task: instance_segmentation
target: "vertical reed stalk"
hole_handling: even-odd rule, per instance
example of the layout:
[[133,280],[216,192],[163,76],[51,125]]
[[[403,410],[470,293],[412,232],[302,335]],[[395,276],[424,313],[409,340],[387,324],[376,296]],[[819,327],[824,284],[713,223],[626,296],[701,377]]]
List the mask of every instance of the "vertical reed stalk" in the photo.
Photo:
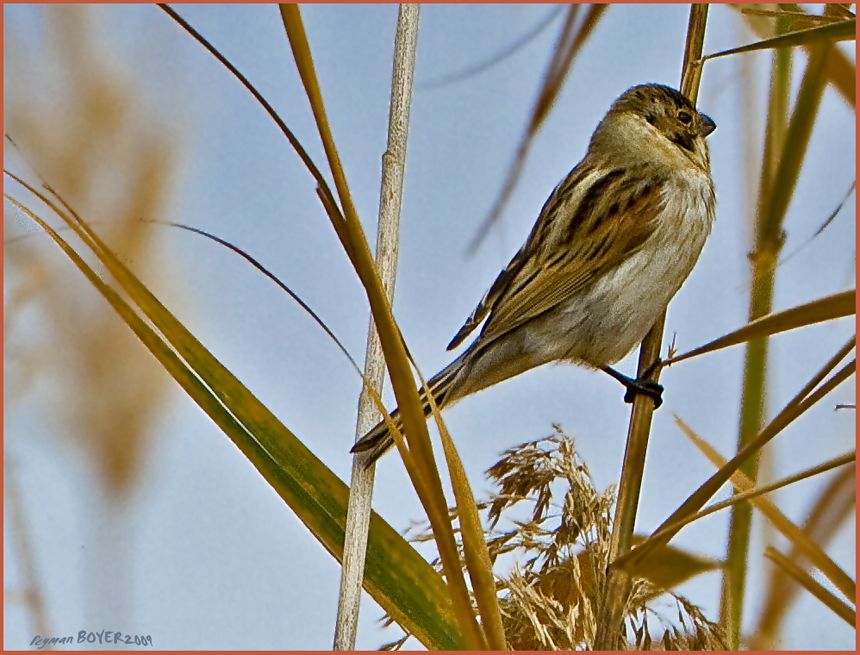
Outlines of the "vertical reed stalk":
[[[402,4],[399,9],[395,38],[387,149],[383,156],[376,252],[376,263],[382,283],[390,303],[393,299],[399,243],[398,239],[414,69],[419,21],[419,4]],[[376,465],[368,465],[364,457],[358,456],[353,459],[337,618],[333,646],[335,650],[354,650],[357,630]],[[371,316],[368,332],[364,375],[377,392],[381,391],[386,365],[375,323]],[[379,415],[370,393],[364,387],[359,399],[356,433],[357,440],[378,421]]]
[[[776,169],[777,158],[785,133],[789,98],[791,52],[787,47],[773,51],[772,70],[764,153],[762,162],[754,248],[750,255],[752,265],[748,319],[753,320],[771,312],[774,284],[774,268],[781,246],[781,226],[776,225],[777,230],[769,229],[762,219],[769,213],[766,206]],[[732,509],[726,572],[723,579],[720,623],[724,627],[729,649],[738,649],[752,515],[752,506],[746,503]],[[768,349],[768,339],[759,337],[746,345],[738,438],[738,449],[742,448],[762,427],[766,395],[766,368]],[[760,454],[756,454],[745,461],[740,469],[753,481],[757,480]]]
[[[777,262],[783,245],[783,223],[805,155],[808,142],[826,80],[824,73],[828,57],[829,46],[818,44],[809,48],[809,58],[790,118],[788,108],[791,79],[790,68],[790,49],[776,49],[773,58],[767,128],[755,225],[754,244],[750,258],[752,266],[749,311],[749,319],[753,320],[771,312]],[[726,571],[721,602],[721,622],[727,635],[727,646],[731,649],[739,648],[752,514],[752,508],[747,504],[740,504],[733,508],[729,536]],[[750,341],[746,348],[738,448],[743,449],[761,428],[765,411],[766,393],[767,337]],[[757,453],[740,468],[755,484],[758,476],[759,457]],[[778,27],[783,32],[789,26],[778,22]]]
[[[652,399],[637,395],[632,407],[623,466],[620,481],[610,547],[607,584],[599,612],[595,650],[616,650],[622,646],[623,616],[630,590],[631,580],[629,573],[612,566],[615,560],[630,550],[635,522],[653,413]],[[681,80],[681,91],[695,103],[701,75],[701,56],[708,11],[707,4],[692,4],[690,12]],[[644,339],[640,349],[638,372],[639,377],[659,358],[662,342],[665,319],[665,311]],[[659,376],[659,368],[651,376],[655,382]]]

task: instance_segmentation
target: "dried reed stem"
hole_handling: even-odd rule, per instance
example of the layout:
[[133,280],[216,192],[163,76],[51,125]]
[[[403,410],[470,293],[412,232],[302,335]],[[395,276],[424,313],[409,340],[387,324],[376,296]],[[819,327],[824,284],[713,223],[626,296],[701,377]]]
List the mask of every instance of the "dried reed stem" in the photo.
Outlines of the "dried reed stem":
[[[630,550],[639,498],[653,413],[653,403],[651,399],[637,394],[633,404],[628,430],[627,443],[620,481],[610,546],[608,578],[602,605],[599,610],[597,633],[595,643],[595,650],[615,650],[621,647],[621,630],[624,612],[630,591],[631,581],[629,574],[612,566],[614,560]],[[695,103],[701,75],[701,56],[708,10],[707,4],[691,5],[682,72],[681,91]],[[644,339],[640,349],[638,372],[639,377],[659,358],[664,330],[665,311]],[[651,376],[655,382],[659,376],[659,368]]]
[[[413,78],[419,19],[419,6],[415,4],[400,5],[395,39],[387,150],[383,155],[376,253],[376,264],[389,301],[393,299],[398,251],[398,238]],[[334,646],[334,650],[354,650],[359,612],[375,472],[375,465],[368,466],[363,456],[357,456],[353,460]],[[371,316],[368,332],[364,375],[377,391],[381,391],[386,365],[375,324]],[[379,415],[371,396],[364,387],[359,399],[356,440],[366,433],[378,420]]]

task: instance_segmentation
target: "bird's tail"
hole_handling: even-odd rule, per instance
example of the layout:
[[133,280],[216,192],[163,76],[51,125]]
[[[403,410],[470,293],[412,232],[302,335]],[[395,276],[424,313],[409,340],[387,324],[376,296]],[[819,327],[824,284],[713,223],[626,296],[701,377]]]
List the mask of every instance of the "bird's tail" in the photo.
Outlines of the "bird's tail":
[[[438,408],[448,405],[459,397],[454,391],[456,387],[455,382],[463,366],[466,357],[462,356],[429,380],[428,385]],[[394,442],[385,421],[381,421],[356,442],[350,451],[354,453],[366,453],[367,463],[374,462],[393,446]],[[424,417],[430,416],[432,409],[423,389],[418,392],[423,406]],[[391,412],[390,416],[397,426],[402,429],[398,408]]]

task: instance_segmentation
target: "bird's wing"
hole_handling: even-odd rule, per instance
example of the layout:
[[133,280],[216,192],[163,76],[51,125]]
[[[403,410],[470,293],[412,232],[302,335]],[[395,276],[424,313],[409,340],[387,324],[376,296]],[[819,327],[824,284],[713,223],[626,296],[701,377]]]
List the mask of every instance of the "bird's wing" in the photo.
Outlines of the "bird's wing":
[[559,183],[545,203],[533,229],[525,243],[501,272],[474,310],[448,345],[447,350],[453,350],[478,326],[506,293],[513,281],[519,277],[522,269],[539,248],[539,243],[544,231],[541,226],[546,223],[546,216],[552,212],[560,200],[564,200],[587,173],[586,160],[579,164]]
[[489,342],[535,318],[573,296],[604,273],[637,251],[656,227],[658,217],[663,210],[662,181],[645,172],[639,177],[620,170],[593,169],[577,174],[580,165],[559,186],[548,200],[527,242],[502,272],[483,300],[452,342],[454,347],[489,314],[480,338],[480,342]]
[[525,252],[526,248],[524,245],[514,256],[505,268],[501,271],[492,285],[448,345],[446,349],[451,350],[455,348],[480,324],[518,274],[527,258]]

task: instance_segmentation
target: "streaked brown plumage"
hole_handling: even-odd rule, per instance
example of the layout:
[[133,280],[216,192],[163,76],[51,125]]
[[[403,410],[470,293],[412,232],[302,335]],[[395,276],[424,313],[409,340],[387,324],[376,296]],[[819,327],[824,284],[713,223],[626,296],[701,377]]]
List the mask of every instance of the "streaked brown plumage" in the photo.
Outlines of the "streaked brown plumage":
[[[560,359],[605,370],[634,390],[653,393],[658,403],[660,391],[627,378],[608,367],[628,354],[640,342],[688,276],[698,258],[714,219],[715,199],[705,138],[716,126],[679,92],[666,86],[650,84],[633,87],[618,98],[593,133],[586,156],[551,193],[528,237],[447,347],[451,350],[461,344],[483,321],[483,329],[466,351],[428,382],[435,399],[440,407],[539,365]],[[368,451],[370,460],[380,457],[393,443],[382,422],[356,443],[352,452]]]

